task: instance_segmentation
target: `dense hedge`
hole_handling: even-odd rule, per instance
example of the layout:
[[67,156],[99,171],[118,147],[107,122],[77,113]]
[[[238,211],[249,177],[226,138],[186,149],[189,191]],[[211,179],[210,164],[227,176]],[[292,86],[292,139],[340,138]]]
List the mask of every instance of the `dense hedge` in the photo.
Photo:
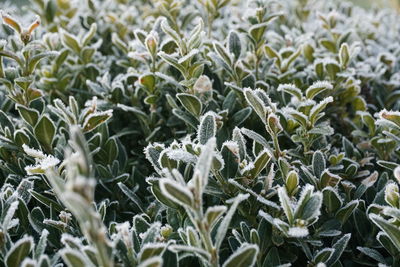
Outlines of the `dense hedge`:
[[400,42],[400,15],[392,10],[364,10],[342,1],[287,0],[283,1],[209,0],[34,0],[27,10],[19,10],[3,3],[0,50],[0,266],[204,266],[377,266],[400,266],[400,261]]

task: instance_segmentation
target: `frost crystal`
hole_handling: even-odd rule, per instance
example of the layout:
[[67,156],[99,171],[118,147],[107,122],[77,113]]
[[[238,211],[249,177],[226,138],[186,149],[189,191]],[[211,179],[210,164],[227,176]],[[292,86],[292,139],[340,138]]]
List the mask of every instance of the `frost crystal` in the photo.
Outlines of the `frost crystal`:
[[168,158],[169,158],[176,161],[182,161],[188,163],[192,163],[196,162],[196,157],[190,153],[182,149],[175,149],[167,152],[167,154]]
[[25,153],[30,156],[36,159],[44,159],[46,156],[43,152],[29,147],[25,144],[22,145],[22,146]]
[[291,227],[290,229],[289,227],[288,235],[292,237],[300,238],[305,237],[309,235],[309,232],[307,228],[301,227]]

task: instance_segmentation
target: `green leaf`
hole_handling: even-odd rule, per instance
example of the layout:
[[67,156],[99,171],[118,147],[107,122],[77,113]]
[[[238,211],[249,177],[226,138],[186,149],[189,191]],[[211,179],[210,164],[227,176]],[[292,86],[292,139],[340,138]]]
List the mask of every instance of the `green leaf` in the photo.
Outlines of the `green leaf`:
[[63,259],[69,267],[90,267],[94,266],[93,264],[89,264],[87,260],[86,260],[81,252],[77,250],[73,249],[64,249],[60,251],[60,253]]
[[207,142],[203,148],[195,166],[193,179],[195,182],[196,190],[197,188],[199,193],[202,193],[208,183],[208,178],[210,170],[211,169],[214,156],[214,150],[216,145],[216,141],[215,138],[210,138]]
[[263,263],[262,267],[275,267],[280,265],[280,259],[279,255],[278,250],[276,247],[272,247],[267,254]]
[[348,64],[350,60],[350,58],[349,47],[347,43],[343,43],[340,48],[339,51],[339,58],[341,66],[345,68]]
[[179,245],[173,245],[169,246],[169,248],[172,252],[188,252],[192,254],[194,254],[203,260],[207,262],[209,262],[211,258],[210,254],[206,251],[204,249],[191,246]]
[[159,181],[161,191],[163,195],[173,202],[183,206],[193,207],[194,200],[192,192],[187,188],[174,181],[169,179],[164,178]]
[[169,64],[171,65],[181,72],[182,75],[185,76],[186,72],[184,67],[180,64],[179,64],[178,60],[173,57],[172,56],[165,53],[161,51],[158,54],[161,58]]
[[59,55],[59,52],[51,51],[47,52],[45,52],[37,54],[31,57],[28,64],[28,68],[30,73],[32,73],[35,69],[38,63],[43,59],[49,57],[55,57]]
[[41,144],[45,146],[45,147],[48,151],[51,150],[51,146],[55,134],[56,128],[52,120],[46,115],[43,115],[35,127],[34,130],[35,135],[38,140]]
[[163,261],[162,257],[152,257],[142,262],[137,266],[139,267],[159,267],[163,266]]
[[328,261],[331,257],[333,254],[335,250],[331,248],[325,248],[321,250],[314,256],[313,261],[315,263],[324,263]]
[[37,261],[45,252],[46,246],[47,246],[49,231],[45,229],[44,229],[41,234],[39,241],[36,246],[35,249],[34,253],[34,257]]
[[185,109],[195,116],[197,117],[200,116],[202,109],[202,104],[198,98],[196,96],[184,93],[181,93],[176,95],[181,104],[185,107]]
[[89,132],[95,129],[108,120],[112,117],[112,110],[106,110],[108,111],[101,112],[97,112],[89,114],[85,119],[83,125],[83,131],[85,132]]
[[259,250],[258,246],[256,245],[245,243],[238,249],[224,262],[223,267],[249,267],[254,265],[256,261]]
[[314,97],[327,90],[332,90],[333,88],[332,84],[326,81],[316,81],[318,82],[314,82],[306,91],[306,98],[310,99],[314,99]]
[[236,126],[239,126],[247,120],[251,114],[252,110],[251,106],[250,107],[244,108],[235,113],[232,117],[232,124]]
[[5,257],[5,261],[7,266],[10,267],[20,266],[20,265],[25,258],[29,255],[33,247],[33,241],[32,237],[25,237],[19,240],[14,244],[12,246],[7,253]]
[[329,212],[334,212],[338,210],[342,205],[342,201],[340,197],[336,191],[331,187],[327,187],[322,191],[323,193],[323,200],[324,204]]
[[145,74],[139,77],[139,83],[146,88],[149,92],[153,92],[156,84],[156,79],[154,75],[150,73],[146,74]]
[[47,2],[46,9],[46,13],[45,11],[46,17],[46,19],[48,23],[49,23],[53,22],[57,9],[57,7],[56,0],[50,0]]
[[[316,192],[308,199],[304,206],[302,213],[296,213],[296,218],[300,218],[305,220],[310,221],[316,217],[319,216],[322,203],[322,196],[321,192]],[[298,204],[302,206],[302,203]]]
[[259,154],[254,162],[254,168],[250,170],[250,177],[253,179],[257,178],[260,173],[265,169],[271,159],[272,158],[271,153],[268,149],[265,149],[260,153]]
[[198,122],[194,116],[187,112],[183,111],[179,109],[173,109],[172,112],[178,118],[186,123],[194,129],[198,130],[197,124],[198,126]]
[[135,193],[135,192],[129,189],[126,185],[121,182],[120,182],[117,184],[121,190],[135,205],[139,210],[143,212],[143,205],[140,199]]
[[316,151],[313,155],[312,162],[312,166],[314,174],[317,178],[320,178],[322,173],[326,168],[326,164],[324,155],[323,154],[321,151]]
[[235,31],[231,31],[228,36],[228,48],[230,53],[233,54],[236,60],[240,57],[241,51],[241,42],[239,36]]
[[239,167],[239,147],[237,143],[233,141],[228,141],[223,144],[221,151],[221,154],[224,160],[224,167],[221,172],[222,176],[226,179],[232,178],[235,177]]
[[73,51],[77,54],[79,54],[81,50],[81,47],[76,37],[72,35],[64,30],[59,31],[61,32],[62,41],[64,45]]
[[322,172],[320,180],[320,188],[322,189],[328,186],[334,187],[341,181],[341,177],[338,175],[333,174],[327,169],[326,169]]
[[273,59],[271,58],[275,58],[275,63],[280,69],[281,65],[282,59],[280,54],[274,49],[270,46],[269,45],[265,45],[264,51],[268,58]]
[[342,208],[336,213],[336,218],[337,218],[344,224],[350,216],[358,206],[359,205],[359,201],[357,200],[353,200],[349,202]]
[[200,144],[206,144],[208,140],[216,135],[217,126],[216,124],[216,120],[215,116],[213,112],[208,112],[203,116],[202,115],[201,120],[197,135]]
[[[295,214],[294,217],[297,218],[302,218],[304,219],[313,218],[319,215],[320,209],[322,202],[322,196],[320,192],[314,193],[314,188],[311,184],[306,184],[301,193],[300,199],[299,199],[295,210]],[[311,208],[313,209],[309,209],[309,207]]]
[[287,191],[290,196],[292,196],[297,192],[299,183],[299,178],[297,172],[292,170],[288,174],[285,183]]
[[219,225],[216,235],[215,240],[215,247],[218,251],[221,246],[227,232],[229,228],[230,223],[234,214],[235,214],[237,208],[240,203],[241,202],[245,200],[249,197],[249,194],[240,194],[235,197],[235,198],[228,201],[226,202],[231,202],[232,204],[227,213]]
[[266,123],[267,115],[267,110],[265,106],[263,101],[255,94],[254,95],[254,91],[249,88],[244,88],[244,95],[248,103],[253,109],[263,122]]
[[380,253],[377,250],[366,247],[357,247],[357,250],[361,251],[362,253],[371,258],[379,262],[380,263],[384,264],[386,262],[384,256]]
[[265,32],[267,28],[268,22],[263,22],[265,23],[259,23],[251,26],[249,30],[250,34],[250,35],[256,42],[260,42],[263,37]]
[[312,108],[310,112],[309,118],[312,125],[314,125],[317,121],[319,118],[319,116],[318,116],[325,108],[329,103],[333,102],[333,98],[331,96],[326,98]]
[[332,248],[335,250],[326,264],[328,266],[333,266],[340,258],[342,254],[346,248],[349,241],[351,237],[351,234],[349,233],[347,234],[346,234],[335,243]]
[[286,59],[283,61],[283,65],[281,70],[283,73],[288,71],[288,68],[289,70],[291,64],[301,55],[301,49],[299,48]]
[[228,52],[220,43],[216,42],[214,42],[213,45],[214,49],[219,56],[227,66],[232,66],[232,59]]
[[399,227],[381,217],[381,216],[374,214],[370,214],[369,217],[382,231],[384,231],[397,249],[399,252],[400,250],[400,231]]
[[293,84],[280,84],[277,89],[278,92],[282,91],[291,95],[295,97],[299,100],[301,100],[303,95],[302,91]]
[[320,42],[320,44],[333,53],[336,53],[337,52],[336,45],[335,43],[327,39],[321,39]]
[[86,34],[82,39],[81,46],[84,47],[88,45],[89,45],[89,43],[93,38],[97,30],[97,25],[96,23],[92,23],[89,30]]
[[285,214],[289,224],[292,224],[294,221],[294,214],[291,202],[288,195],[285,187],[280,187],[278,190],[278,194],[280,202]]
[[223,214],[225,211],[226,213],[227,207],[225,206],[214,206],[207,208],[206,212],[204,216],[205,220],[206,220],[207,224],[212,231],[213,228],[216,224]]
[[161,29],[168,35],[173,39],[178,46],[178,48],[181,44],[181,40],[180,36],[175,30],[170,27],[166,19],[162,21],[161,25]]
[[16,107],[19,113],[24,120],[26,122],[30,125],[32,126],[36,125],[37,122],[39,117],[39,112],[34,109],[28,108],[24,106],[17,104]]
[[140,262],[144,261],[152,257],[157,256],[161,256],[165,250],[167,246],[167,244],[159,243],[148,243],[144,245],[140,252],[138,256]]

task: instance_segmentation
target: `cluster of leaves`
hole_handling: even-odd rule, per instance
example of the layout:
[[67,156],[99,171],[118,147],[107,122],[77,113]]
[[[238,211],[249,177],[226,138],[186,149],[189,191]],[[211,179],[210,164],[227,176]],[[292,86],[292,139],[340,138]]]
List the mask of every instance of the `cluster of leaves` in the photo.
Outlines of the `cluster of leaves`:
[[400,262],[400,20],[397,12],[390,10],[364,10],[342,1],[194,0],[33,0],[27,11],[14,10],[4,3],[0,36],[0,266],[143,266],[263,266],[398,266]]

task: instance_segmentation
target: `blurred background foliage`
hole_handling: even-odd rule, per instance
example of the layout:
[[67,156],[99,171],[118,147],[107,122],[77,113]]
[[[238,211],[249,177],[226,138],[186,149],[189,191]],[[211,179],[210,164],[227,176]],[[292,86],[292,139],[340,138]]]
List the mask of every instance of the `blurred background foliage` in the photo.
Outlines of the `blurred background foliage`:
[[[400,11],[400,0],[349,0],[355,4],[365,8],[370,8],[379,7],[377,8],[390,7],[395,8]],[[35,0],[0,0],[0,5],[4,5],[4,3],[11,6],[13,5],[16,6],[29,6],[29,3]],[[327,2],[330,1],[342,1],[340,0],[326,0]],[[5,8],[4,6],[0,6],[0,8]]]

